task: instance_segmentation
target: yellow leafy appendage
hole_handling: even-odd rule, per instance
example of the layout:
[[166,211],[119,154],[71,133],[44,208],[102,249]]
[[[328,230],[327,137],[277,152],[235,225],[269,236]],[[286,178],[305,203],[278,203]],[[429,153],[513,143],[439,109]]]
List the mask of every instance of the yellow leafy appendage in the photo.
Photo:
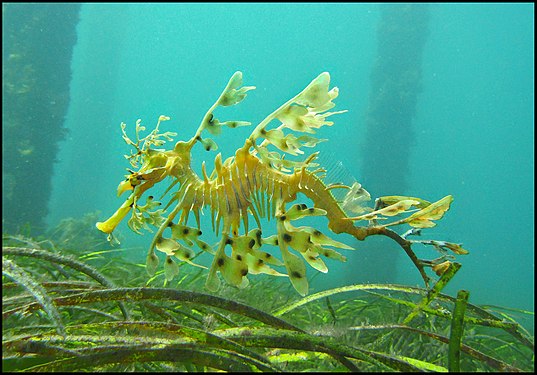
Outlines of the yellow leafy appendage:
[[[112,233],[119,223],[130,214],[128,225],[137,233],[151,225],[157,227],[147,257],[147,270],[151,276],[157,271],[159,261],[155,249],[166,255],[164,266],[166,279],[171,280],[180,272],[175,259],[197,266],[192,260],[196,254],[191,247],[195,246],[214,255],[206,283],[208,290],[216,291],[220,284],[218,271],[227,283],[243,288],[249,281],[246,275],[262,273],[277,276],[288,276],[295,289],[303,296],[308,292],[305,261],[312,267],[322,272],[329,271],[322,258],[347,260],[333,248],[352,250],[349,246],[330,238],[315,228],[304,226],[296,227],[293,223],[307,216],[327,216],[329,229],[334,233],[348,233],[360,241],[371,235],[385,235],[397,241],[410,256],[427,284],[429,280],[423,267],[430,267],[439,275],[454,256],[446,254],[448,249],[457,254],[467,253],[460,245],[441,241],[409,241],[406,237],[417,232],[414,228],[401,236],[387,227],[405,224],[415,228],[432,227],[444,215],[453,199],[447,196],[434,203],[413,197],[393,196],[377,198],[374,208],[366,207],[371,195],[357,182],[349,186],[340,183],[325,185],[323,175],[326,171],[315,162],[318,151],[298,161],[286,159],[284,154],[303,155],[305,147],[314,147],[321,140],[311,135],[320,127],[334,125],[328,118],[343,111],[329,112],[335,105],[333,101],[338,95],[338,88],[329,89],[330,77],[326,72],[319,75],[302,91],[260,122],[233,156],[223,160],[220,153],[215,158],[213,171],[209,176],[203,162],[201,178],[191,167],[191,151],[198,142],[207,151],[218,149],[215,140],[201,136],[207,132],[218,135],[224,125],[230,128],[252,125],[244,121],[221,121],[214,116],[216,108],[239,104],[254,87],[242,85],[242,72],[235,72],[218,99],[205,115],[194,136],[187,141],[178,141],[172,150],[157,149],[178,134],[170,132],[161,133],[159,128],[162,122],[170,120],[168,116],[160,116],[155,129],[142,139],[140,134],[145,130],[139,119],[136,124],[136,141],[127,136],[124,122],[121,126],[124,141],[136,150],[126,157],[134,168],[118,186],[118,195],[130,190],[130,195],[118,210],[107,220],[96,224],[97,228],[112,237]],[[200,211],[211,209],[212,229],[221,237],[215,250],[201,239]],[[168,176],[173,180],[163,196],[169,195],[169,201],[164,208],[149,195],[142,206],[140,199],[143,194]],[[432,261],[417,259],[410,246],[417,242],[432,246],[442,254]],[[262,237],[261,221],[263,217],[275,219],[276,235]],[[298,193],[302,193],[314,203],[314,208],[301,203],[289,204],[296,201]],[[407,217],[380,225],[377,221],[408,213]],[[343,189],[347,192],[343,199],[335,199],[333,189]],[[282,260],[268,251],[273,246],[279,247]],[[187,226],[191,212],[195,219],[196,227]],[[274,266],[285,266],[286,273],[275,270]],[[276,120],[280,125],[268,128]],[[366,225],[355,225],[362,220]],[[363,215],[351,217],[351,213]]]

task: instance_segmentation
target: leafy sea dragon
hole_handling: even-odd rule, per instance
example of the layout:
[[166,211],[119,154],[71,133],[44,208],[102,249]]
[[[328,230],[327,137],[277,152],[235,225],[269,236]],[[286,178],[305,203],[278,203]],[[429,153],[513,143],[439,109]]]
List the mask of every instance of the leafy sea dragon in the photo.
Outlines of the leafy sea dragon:
[[[195,252],[190,248],[194,245],[214,255],[206,283],[208,290],[216,291],[220,285],[219,272],[227,283],[244,288],[248,283],[247,275],[262,273],[278,276],[288,276],[294,288],[303,296],[308,292],[305,261],[314,268],[326,274],[327,268],[321,257],[346,261],[345,257],[332,248],[353,250],[348,246],[331,238],[314,228],[292,224],[306,216],[325,216],[332,233],[348,233],[360,241],[371,235],[385,235],[395,240],[410,257],[427,285],[430,279],[423,267],[431,267],[439,276],[447,269],[453,256],[448,254],[448,250],[456,254],[468,253],[458,244],[441,241],[412,241],[405,238],[411,234],[419,234],[420,228],[433,227],[449,208],[453,198],[449,195],[434,203],[414,197],[392,196],[376,198],[374,209],[364,206],[370,199],[369,193],[356,181],[350,186],[340,183],[327,184],[324,180],[327,171],[315,162],[319,151],[299,160],[285,159],[286,154],[297,156],[304,154],[302,147],[313,147],[322,140],[312,136],[319,127],[334,125],[328,118],[343,111],[329,112],[335,105],[333,101],[338,95],[338,87],[329,88],[330,74],[323,72],[305,88],[259,123],[235,154],[223,161],[220,152],[215,158],[213,171],[209,176],[203,161],[201,178],[191,167],[191,151],[198,142],[207,151],[218,149],[215,141],[205,136],[205,131],[217,136],[224,126],[233,128],[252,124],[242,121],[220,121],[215,115],[216,108],[239,104],[254,87],[242,85],[242,72],[236,72],[212,107],[208,110],[195,134],[187,141],[178,141],[171,150],[157,149],[177,133],[160,131],[160,124],[171,118],[161,115],[155,127],[147,136],[140,138],[140,133],[145,130],[139,119],[136,123],[136,141],[126,135],[126,123],[121,123],[124,142],[134,147],[135,152],[125,156],[134,168],[118,186],[118,196],[129,190],[130,195],[116,212],[107,220],[95,225],[113,241],[112,232],[129,213],[128,225],[135,232],[154,226],[158,228],[152,240],[146,260],[148,274],[155,275],[159,261],[154,249],[166,254],[164,269],[167,280],[172,280],[180,270],[174,258],[194,265]],[[215,250],[199,238],[201,234],[200,213],[210,206],[213,230],[221,236]],[[141,205],[141,195],[169,176],[173,180],[163,195],[171,198],[164,209],[157,208],[162,204],[149,195]],[[417,258],[411,247],[416,242],[434,246],[442,255],[431,261]],[[275,218],[276,235],[262,238],[261,219]],[[292,204],[301,192],[313,202],[313,208],[301,203]],[[389,227],[404,224],[413,227],[402,236]],[[279,247],[283,262],[267,251],[267,245]],[[187,226],[190,212],[195,218],[197,227]],[[334,189],[345,192],[342,199],[335,199]],[[287,272],[282,274],[270,266],[283,266]],[[378,223],[395,216],[402,218],[383,224]],[[255,220],[254,228],[250,230],[251,218]],[[269,127],[275,119],[280,125]],[[359,226],[355,223],[363,221],[366,225]],[[171,207],[171,211],[165,216],[165,211]]]

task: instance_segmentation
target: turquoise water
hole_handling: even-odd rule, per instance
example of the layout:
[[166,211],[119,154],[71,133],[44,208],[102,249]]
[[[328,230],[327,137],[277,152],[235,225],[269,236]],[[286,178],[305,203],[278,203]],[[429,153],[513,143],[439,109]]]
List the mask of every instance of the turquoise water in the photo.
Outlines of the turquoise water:
[[[229,116],[257,123],[304,87],[322,71],[329,71],[332,83],[341,89],[336,108],[350,110],[336,117],[334,127],[322,129],[321,137],[330,139],[318,147],[341,161],[357,180],[361,182],[362,145],[366,112],[370,95],[370,76],[377,53],[377,27],[382,13],[378,4],[141,4],[123,5],[83,4],[72,65],[71,101],[65,124],[71,132],[61,146],[55,170],[48,222],[52,226],[62,218],[99,210],[104,220],[123,202],[114,193],[128,166],[122,155],[129,151],[121,139],[119,123],[125,121],[133,131],[135,120],[141,117],[149,130],[161,113],[173,119],[164,124],[182,139],[190,139],[201,119],[235,70],[243,71],[245,84],[258,86]],[[450,193],[455,199],[449,212],[437,226],[424,231],[424,238],[461,242],[472,254],[458,258],[464,266],[448,287],[450,295],[463,288],[471,291],[471,302],[533,309],[534,281],[534,126],[534,69],[533,4],[436,4],[430,6],[429,34],[423,51],[422,90],[418,97],[412,140],[408,147],[409,164],[407,193],[434,201]],[[336,238],[360,249],[347,255],[347,264],[329,264],[330,273],[316,277],[316,288],[376,280],[375,270],[359,271],[366,268],[377,239],[360,243],[344,235]],[[398,270],[382,281],[420,284],[418,273],[403,255],[381,259]],[[133,258],[143,261],[150,236],[131,236],[125,223],[118,229]],[[249,133],[247,129],[227,129],[217,140],[224,157],[231,155]],[[213,161],[215,154],[200,150],[193,155],[196,167],[204,160]],[[400,157],[388,143],[385,147],[386,161]],[[401,194],[388,188],[382,194]],[[430,248],[420,254],[434,256]]]

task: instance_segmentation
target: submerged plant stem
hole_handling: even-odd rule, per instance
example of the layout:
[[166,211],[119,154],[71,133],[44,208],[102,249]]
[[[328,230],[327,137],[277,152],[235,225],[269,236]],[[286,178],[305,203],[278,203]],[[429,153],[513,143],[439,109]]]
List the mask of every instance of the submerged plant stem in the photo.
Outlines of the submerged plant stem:
[[[304,332],[303,330],[283,320],[265,312],[244,304],[220,297],[197,292],[177,290],[161,288],[114,288],[81,293],[66,297],[55,298],[54,301],[58,306],[65,306],[96,302],[103,302],[121,300],[135,301],[152,300],[170,300],[196,304],[206,305],[236,313],[259,321],[277,328],[287,329],[299,332]],[[25,307],[29,311],[35,310],[40,305],[34,304],[30,304]]]
[[[3,255],[11,255],[44,259],[55,264],[64,264],[80,272],[85,274],[100,283],[100,284],[109,288],[115,288],[115,284],[110,281],[94,268],[84,263],[68,257],[55,254],[47,251],[30,248],[10,247],[3,247],[2,250]],[[119,307],[125,319],[129,319],[130,317],[128,312],[122,302],[119,302]]]
[[52,299],[41,285],[29,274],[10,260],[3,258],[3,274],[4,274],[16,282],[30,292],[37,302],[48,315],[51,321],[55,324],[58,334],[65,335],[65,332],[61,317]]
[[460,372],[460,359],[461,345],[464,328],[464,317],[469,296],[469,292],[464,290],[460,290],[457,295],[457,298],[452,316],[451,326],[451,330],[448,349],[448,370],[451,372]]

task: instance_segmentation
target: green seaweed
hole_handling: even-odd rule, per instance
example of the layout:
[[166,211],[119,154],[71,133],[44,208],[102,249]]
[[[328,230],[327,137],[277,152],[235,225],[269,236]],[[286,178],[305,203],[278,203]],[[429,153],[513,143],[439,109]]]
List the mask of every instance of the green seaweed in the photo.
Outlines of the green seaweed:
[[10,278],[30,292],[37,302],[45,311],[56,327],[57,331],[60,335],[65,335],[64,330],[64,326],[55,304],[42,286],[30,275],[23,269],[12,262],[8,259],[3,258],[2,267],[3,265],[3,274]]
[[[467,304],[465,313],[459,310],[463,300],[422,288],[390,284],[359,284],[323,291],[301,298],[277,279],[261,278],[255,287],[240,290],[232,287],[222,288],[218,296],[201,292],[204,282],[195,268],[184,269],[188,276],[174,283],[173,288],[162,288],[163,276],[144,287],[146,271],[141,265],[116,257],[112,253],[97,249],[92,256],[78,256],[71,251],[48,244],[55,252],[43,248],[45,242],[25,238],[25,248],[17,248],[12,237],[4,236],[3,259],[6,274],[16,265],[38,285],[29,292],[21,278],[5,276],[3,290],[3,371],[264,371],[443,371],[454,369],[449,348],[459,342],[461,371],[533,371],[533,337],[517,323],[512,313],[531,315],[530,312]],[[35,289],[48,297],[59,315],[63,330],[58,332],[58,325],[35,296]],[[113,264],[129,272],[130,278],[123,277]],[[421,313],[406,323],[405,319],[417,309]],[[119,301],[123,302],[128,318],[123,313]],[[63,269],[61,273],[51,263]]]
[[457,298],[452,316],[451,329],[448,350],[448,368],[450,372],[460,372],[460,363],[461,343],[464,327],[464,317],[469,296],[469,292],[464,290],[460,290],[457,295]]

